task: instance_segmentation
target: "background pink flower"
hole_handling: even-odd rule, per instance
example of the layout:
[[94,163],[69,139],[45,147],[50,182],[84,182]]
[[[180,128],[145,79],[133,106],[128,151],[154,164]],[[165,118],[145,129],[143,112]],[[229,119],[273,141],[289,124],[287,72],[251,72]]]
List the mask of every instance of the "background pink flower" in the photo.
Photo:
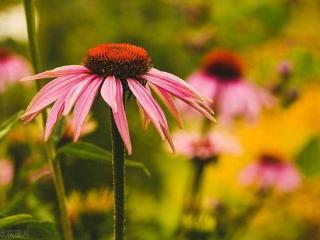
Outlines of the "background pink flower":
[[194,133],[181,132],[174,134],[173,139],[176,149],[177,153],[179,153],[191,158],[197,157],[201,159],[208,159],[214,156],[221,154],[232,154],[236,155],[241,153],[241,147],[234,137],[218,132],[214,132],[204,136],[199,135],[201,134]]
[[31,74],[30,66],[26,59],[23,58],[23,57],[16,54],[12,53],[8,50],[3,48],[0,48],[0,92],[4,92],[6,85],[10,83],[17,82],[23,77],[27,76]]
[[4,187],[8,185],[12,182],[14,174],[14,169],[13,162],[9,160],[5,159],[1,159],[0,162],[0,187]]
[[214,109],[217,113],[221,122],[226,123],[230,123],[235,117],[242,116],[250,121],[254,121],[258,118],[259,114],[264,107],[271,107],[274,103],[273,97],[265,90],[245,80],[243,76],[243,65],[240,58],[233,53],[225,50],[213,50],[206,55],[203,62],[202,68],[190,75],[187,79],[188,82],[207,97],[213,100],[214,104]]
[[260,189],[274,188],[279,191],[284,192],[288,192],[294,190],[299,184],[301,180],[300,175],[298,171],[292,163],[271,155],[264,154],[256,161],[250,164],[240,173],[239,177],[240,183],[246,186],[249,185],[254,185]]

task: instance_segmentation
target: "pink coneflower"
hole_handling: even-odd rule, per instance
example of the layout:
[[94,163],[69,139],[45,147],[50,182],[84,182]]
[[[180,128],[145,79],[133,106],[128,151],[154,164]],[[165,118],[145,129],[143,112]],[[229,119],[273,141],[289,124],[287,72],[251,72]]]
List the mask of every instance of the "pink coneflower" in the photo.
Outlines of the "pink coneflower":
[[185,133],[181,132],[177,133],[173,136],[173,141],[175,145],[177,153],[182,154],[192,159],[195,158],[203,160],[207,160],[211,158],[220,154],[238,154],[241,152],[241,148],[237,141],[232,137],[222,133],[216,132],[203,136],[199,134],[193,133]]
[[1,159],[0,162],[0,187],[3,187],[8,185],[12,182],[14,174],[14,169],[13,162],[9,160],[3,159]]
[[288,77],[291,74],[292,70],[292,66],[290,62],[286,60],[281,61],[278,65],[278,71],[280,75],[284,77]]
[[262,108],[271,106],[274,101],[271,95],[263,89],[245,80],[243,76],[243,64],[238,56],[231,52],[223,50],[215,50],[208,53],[205,57],[201,69],[195,72],[190,76],[188,77],[187,81],[207,97],[213,100],[215,104],[215,108],[222,122],[229,123],[234,118],[238,116],[243,116],[249,120],[252,121],[256,120]]
[[239,179],[241,184],[246,185],[253,185],[262,190],[273,188],[279,191],[284,192],[288,192],[293,190],[299,185],[300,181],[300,176],[297,170],[294,165],[289,162],[282,159],[277,156],[272,155],[268,154],[263,154],[257,161],[250,164],[241,172]]
[[170,136],[166,118],[161,108],[152,95],[150,88],[154,90],[163,99],[164,103],[172,113],[177,122],[181,125],[181,120],[177,109],[173,100],[172,96],[176,97],[188,104],[210,119],[214,120],[212,111],[208,106],[208,100],[206,100],[191,86],[176,76],[166,72],[160,71],[152,67],[151,59],[145,49],[130,44],[120,43],[113,44],[102,44],[90,49],[84,61],[84,65],[75,65],[63,66],[28,77],[22,80],[34,80],[48,78],[56,78],[43,87],[34,98],[26,110],[22,118],[26,123],[31,120],[46,107],[52,103],[54,103],[49,113],[45,129],[45,140],[47,140],[55,124],[61,115],[67,115],[71,111],[74,105],[74,112],[73,116],[75,127],[74,141],[78,140],[84,122],[99,91],[102,97],[112,110],[114,119],[118,130],[129,154],[132,152],[131,142],[129,134],[128,123],[126,117],[123,100],[133,95],[135,96],[139,107],[143,113],[146,122],[151,121],[163,139],[167,139],[173,150],[174,148]]
[[27,61],[22,57],[16,54],[12,53],[8,50],[0,47],[0,92],[4,91],[7,84],[11,83],[16,82],[23,77],[30,75],[31,73],[30,67]]

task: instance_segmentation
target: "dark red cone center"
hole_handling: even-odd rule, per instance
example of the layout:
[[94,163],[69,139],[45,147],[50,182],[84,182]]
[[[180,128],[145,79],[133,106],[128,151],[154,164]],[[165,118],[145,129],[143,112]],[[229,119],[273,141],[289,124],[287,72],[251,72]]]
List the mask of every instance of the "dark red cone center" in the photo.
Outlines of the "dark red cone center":
[[283,162],[282,158],[278,157],[278,156],[266,153],[265,153],[260,156],[260,160],[263,164],[272,165],[281,165]]
[[215,77],[217,79],[223,81],[236,81],[240,79],[243,73],[243,68],[242,63],[239,57],[231,52],[224,50],[214,50],[210,52],[204,57],[203,66],[203,70],[208,74]]
[[123,43],[112,43],[110,44],[101,44],[89,50],[84,63],[86,67],[90,69],[94,73],[107,77],[108,76],[114,76],[119,79],[124,80],[128,78],[138,78],[146,73],[152,66],[151,60],[147,52],[144,48],[129,44]]

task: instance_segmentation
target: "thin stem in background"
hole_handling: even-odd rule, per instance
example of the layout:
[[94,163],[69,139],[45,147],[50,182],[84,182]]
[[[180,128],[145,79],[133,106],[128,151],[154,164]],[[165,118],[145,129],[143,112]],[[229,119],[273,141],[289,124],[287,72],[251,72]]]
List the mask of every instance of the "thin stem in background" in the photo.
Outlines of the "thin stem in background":
[[111,109],[110,111],[110,115],[112,138],[112,152],[113,160],[112,158],[113,174],[113,180],[114,202],[114,240],[124,240],[125,222],[125,180],[124,149],[124,145],[115,123]]
[[193,179],[191,189],[191,209],[192,207],[196,212],[199,207],[200,195],[199,191],[200,192],[202,180],[206,164],[204,160],[199,159],[196,159],[192,160],[192,167],[194,168]]
[[[60,163],[59,159],[56,159],[56,151],[53,143],[50,139],[45,145],[46,154],[52,171],[54,183],[55,188],[59,207],[60,221],[64,237],[65,240],[72,240],[73,238],[71,226],[68,216],[67,212],[66,203],[66,198],[63,179],[61,169]],[[35,73],[37,73],[40,71],[40,67],[39,50],[37,42],[37,36],[35,26],[35,12],[34,4],[35,0],[24,0],[24,4],[27,26],[29,44],[32,62]],[[44,112],[42,112],[42,127],[44,124],[46,117]],[[41,87],[40,81],[36,81],[37,91],[39,91]]]

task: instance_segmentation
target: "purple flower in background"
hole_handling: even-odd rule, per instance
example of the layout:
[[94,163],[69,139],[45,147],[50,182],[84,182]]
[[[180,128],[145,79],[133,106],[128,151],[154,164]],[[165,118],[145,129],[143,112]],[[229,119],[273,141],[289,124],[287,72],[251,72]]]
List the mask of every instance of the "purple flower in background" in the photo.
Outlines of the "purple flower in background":
[[281,75],[286,77],[289,76],[292,70],[292,66],[290,62],[286,60],[281,61],[278,65],[278,71],[280,74]]
[[214,104],[214,109],[223,123],[230,123],[235,117],[242,116],[251,121],[255,121],[264,107],[271,107],[274,103],[274,98],[265,90],[247,81],[243,76],[243,65],[240,58],[233,53],[225,50],[213,50],[206,55],[201,68],[192,74],[187,79],[188,82],[207,97],[213,100]]
[[9,160],[3,159],[1,159],[0,162],[0,187],[4,187],[8,185],[12,182],[14,174],[14,169],[13,162]]
[[288,161],[282,159],[277,156],[269,154],[262,154],[259,159],[252,163],[251,163],[241,172],[239,177],[240,183],[246,186],[251,185],[255,186],[259,189],[263,190],[273,188],[279,191],[284,192],[288,192],[293,190],[299,185],[301,180],[300,175],[298,171],[293,164]]
[[27,76],[31,74],[30,66],[26,59],[23,58],[23,57],[13,53],[6,49],[0,47],[0,92],[3,92],[5,89],[7,84],[17,82],[23,77]]
[[197,158],[205,160],[209,159],[214,156],[221,154],[237,154],[241,153],[241,147],[236,140],[232,137],[228,135],[219,132],[215,132],[208,134],[204,136],[194,133],[180,132],[173,135],[173,142],[176,148],[177,153],[183,154],[191,159],[193,158]]

